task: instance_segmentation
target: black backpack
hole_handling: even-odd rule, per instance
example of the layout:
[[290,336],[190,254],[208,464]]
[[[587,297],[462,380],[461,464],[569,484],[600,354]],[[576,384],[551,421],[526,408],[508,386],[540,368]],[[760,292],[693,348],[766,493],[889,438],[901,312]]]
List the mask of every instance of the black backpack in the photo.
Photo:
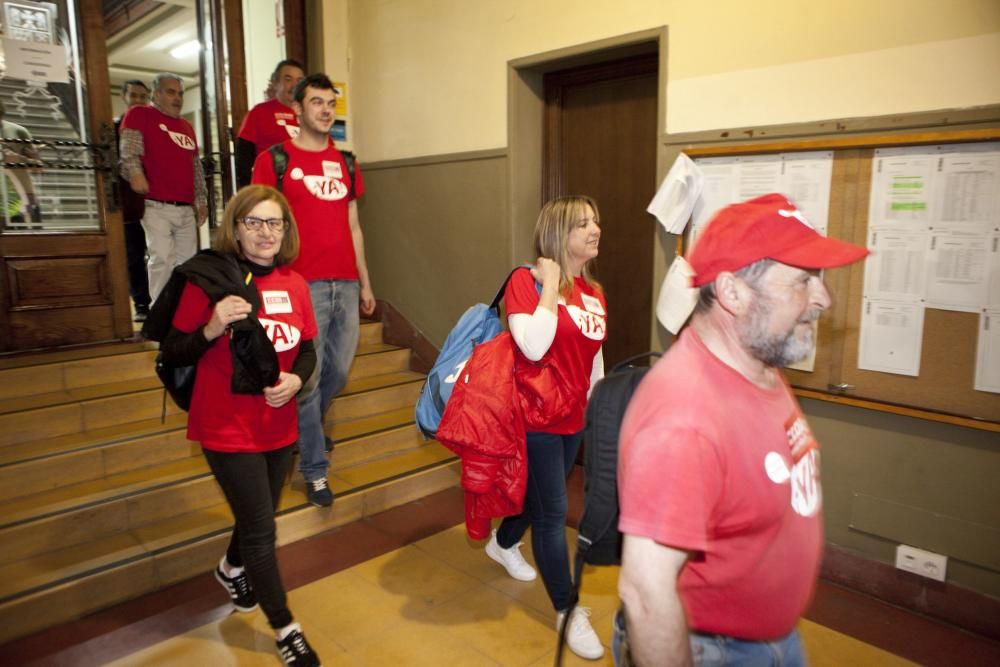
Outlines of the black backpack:
[[[636,366],[635,362],[649,357],[658,358],[660,353],[648,352],[628,358],[617,364],[594,387],[587,405],[584,435],[584,508],[579,522],[574,567],[574,601],[567,611],[567,620],[578,602],[584,564],[599,565],[617,565],[621,563],[622,535],[618,529],[619,507],[617,476],[619,433],[622,421],[630,399],[644,376],[650,369],[646,366]],[[560,665],[568,622],[563,624],[556,655],[556,665]]]
[[[273,167],[275,174],[275,187],[279,192],[283,192],[283,180],[288,167],[289,157],[282,144],[279,143],[272,146],[268,149],[271,154],[273,163]],[[349,197],[353,196],[355,191],[354,183],[356,166],[356,157],[351,151],[340,151],[345,161],[350,179],[348,194]]]

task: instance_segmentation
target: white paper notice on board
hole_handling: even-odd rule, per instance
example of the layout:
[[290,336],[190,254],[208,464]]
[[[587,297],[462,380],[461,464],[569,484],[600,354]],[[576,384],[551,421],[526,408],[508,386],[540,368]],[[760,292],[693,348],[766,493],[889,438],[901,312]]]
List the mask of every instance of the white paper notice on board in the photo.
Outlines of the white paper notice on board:
[[980,315],[977,350],[975,383],[974,388],[979,391],[1000,393],[1000,308],[983,310]]
[[987,309],[1000,308],[1000,233],[993,233],[988,238],[988,246],[989,250],[988,257],[989,273],[987,293]]
[[914,231],[887,226],[870,229],[868,236],[868,247],[872,252],[865,264],[864,297],[880,300],[887,299],[914,302],[922,298],[924,294],[925,253],[928,246],[928,233],[923,231]]
[[68,83],[69,79],[65,47],[58,44],[50,44],[24,41],[2,38],[6,68],[6,76],[29,81],[36,81]]
[[901,225],[925,225],[929,220],[932,201],[932,189],[933,167],[938,156],[930,154],[931,148],[908,148],[877,149],[873,169],[869,216],[870,225],[885,223]]
[[927,263],[927,280],[925,292],[925,306],[939,309],[972,312],[978,312],[986,302],[988,279],[988,237],[984,234],[943,231],[930,233]]
[[693,208],[691,223],[691,241],[694,242],[702,229],[718,210],[736,201],[736,169],[738,162],[738,158],[703,158],[695,161],[702,173],[703,181],[701,195]]
[[825,236],[827,232],[833,158],[833,151],[794,153],[783,155],[783,166],[782,183],[779,190],[795,203],[797,207],[816,230]]
[[962,149],[954,148],[962,152],[945,155],[938,160],[938,191],[935,198],[939,202],[934,213],[935,227],[958,225],[985,228],[992,222],[999,219],[1000,193],[1000,143],[995,142],[988,144],[979,144]]
[[904,303],[866,299],[863,306],[860,330],[858,365],[859,369],[913,376],[918,376],[923,336],[924,306],[918,303]]

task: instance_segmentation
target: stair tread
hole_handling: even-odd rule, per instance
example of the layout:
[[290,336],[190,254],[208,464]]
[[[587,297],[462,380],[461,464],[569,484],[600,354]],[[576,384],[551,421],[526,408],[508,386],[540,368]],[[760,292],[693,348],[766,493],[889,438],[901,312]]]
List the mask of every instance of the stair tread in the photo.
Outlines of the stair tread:
[[411,406],[356,419],[336,422],[332,427],[326,430],[335,443],[362,435],[390,429],[395,427],[413,423],[414,410]]
[[424,374],[413,371],[399,371],[399,372],[377,375],[354,379],[350,380],[340,396],[347,396],[381,388],[421,381],[425,378]]
[[35,441],[29,441],[0,447],[0,466],[43,457],[60,455],[67,452],[99,446],[115,444],[128,440],[184,429],[186,425],[186,413],[166,415],[164,422],[157,418],[119,424],[113,426]]
[[0,415],[4,415],[19,412],[93,400],[126,394],[152,390],[160,390],[162,386],[158,378],[154,374],[150,377],[95,385],[0,400]]
[[79,508],[106,501],[113,498],[196,476],[208,474],[209,469],[202,456],[197,455],[98,479],[66,486],[36,494],[22,496],[5,503],[0,508],[0,527]]
[[157,347],[155,343],[143,341],[131,341],[133,342],[115,343],[82,347],[65,350],[38,352],[19,353],[15,356],[0,357],[0,370],[11,368],[16,368],[69,361],[131,353],[153,349]]
[[[0,602],[10,599],[42,587],[60,584],[70,579],[140,557],[162,553],[176,547],[221,532],[228,533],[232,525],[231,515],[226,503],[219,503],[196,511],[162,520],[84,544],[50,551],[43,555],[0,566]],[[447,465],[455,458],[443,448],[429,442],[418,451],[354,467],[349,479],[331,478],[331,488],[337,496],[349,494],[385,481],[406,476],[436,465]],[[308,505],[301,481],[297,480],[290,485],[286,484],[279,507],[279,513],[320,511]]]
[[[178,481],[210,473],[207,465],[200,454],[82,482],[15,498],[0,504],[0,527],[7,525],[103,502],[125,495],[131,495]],[[335,440],[346,446],[350,441],[407,425],[407,420],[412,420],[412,409],[394,411],[352,421],[340,429],[334,429]]]

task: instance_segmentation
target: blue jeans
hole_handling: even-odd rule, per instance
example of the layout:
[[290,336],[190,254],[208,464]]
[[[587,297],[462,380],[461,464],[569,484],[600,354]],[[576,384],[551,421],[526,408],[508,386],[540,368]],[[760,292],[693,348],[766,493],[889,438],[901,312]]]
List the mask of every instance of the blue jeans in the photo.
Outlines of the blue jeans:
[[509,548],[521,540],[527,528],[531,526],[533,555],[550,599],[557,611],[566,610],[573,601],[573,588],[565,530],[568,505],[566,486],[566,478],[572,469],[583,433],[566,435],[532,432],[527,434],[528,479],[524,506],[521,515],[505,518],[497,531],[497,543],[503,548]]
[[308,282],[318,331],[314,342],[317,360],[313,377],[307,382],[298,398],[299,436],[299,469],[308,482],[326,477],[328,462],[325,449],[324,416],[332,401],[344,387],[357,347],[359,335],[359,282],[350,280],[321,280]]
[[[697,667],[721,667],[729,665],[743,667],[805,667],[807,663],[797,630],[793,630],[790,634],[782,638],[770,641],[749,641],[718,635],[706,635],[692,632],[689,639],[693,664]],[[625,635],[624,614],[620,611],[615,615],[612,651],[615,665],[619,667],[622,663],[622,645]]]

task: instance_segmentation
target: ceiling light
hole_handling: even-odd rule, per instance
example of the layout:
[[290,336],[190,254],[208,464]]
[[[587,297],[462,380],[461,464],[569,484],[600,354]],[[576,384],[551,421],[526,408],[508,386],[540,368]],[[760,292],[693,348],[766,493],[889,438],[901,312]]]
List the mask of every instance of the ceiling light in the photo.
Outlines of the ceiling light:
[[196,40],[190,40],[192,41],[185,42],[171,49],[169,53],[174,59],[182,59],[199,51],[201,47],[200,42]]

